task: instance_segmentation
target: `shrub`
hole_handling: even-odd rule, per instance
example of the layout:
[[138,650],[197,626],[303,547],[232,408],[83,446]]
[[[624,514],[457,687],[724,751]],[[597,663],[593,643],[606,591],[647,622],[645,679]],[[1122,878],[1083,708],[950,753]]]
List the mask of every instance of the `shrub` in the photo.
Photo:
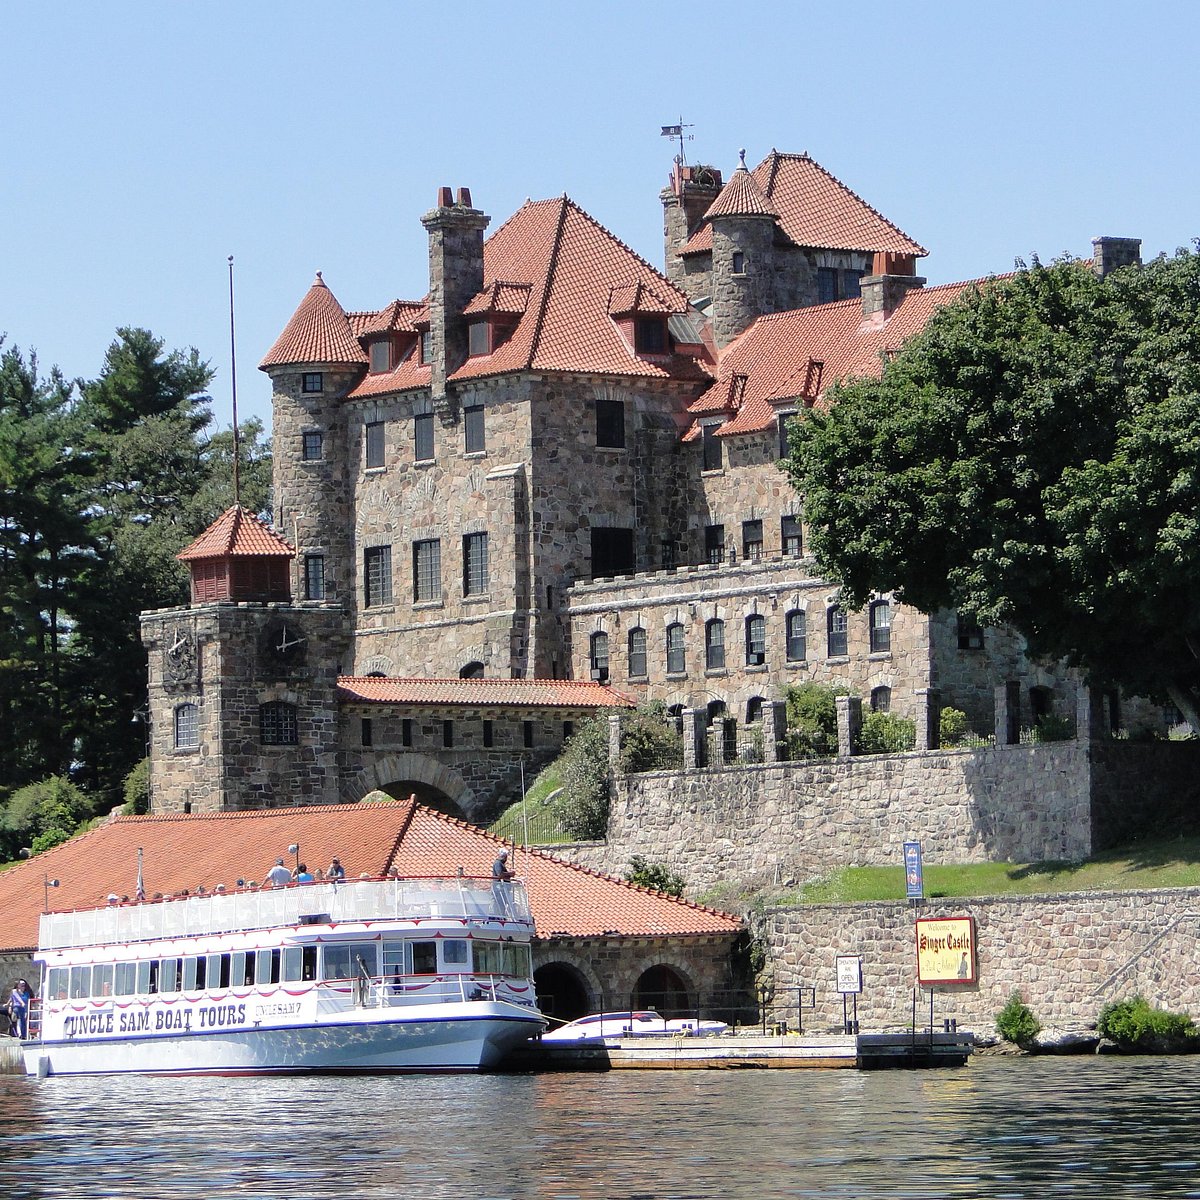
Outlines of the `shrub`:
[[621,742],[619,768],[622,773],[634,773],[644,771],[678,769],[683,765],[683,740],[665,706],[661,701],[654,701],[620,715]]
[[1136,995],[1131,998],[1106,1005],[1101,1011],[1097,1026],[1099,1033],[1125,1052],[1168,1052],[1196,1048],[1197,1030],[1191,1016],[1151,1007],[1144,997]]
[[948,747],[959,745],[971,732],[969,720],[965,712],[951,707],[941,708],[939,719],[939,738],[941,746]]
[[788,686],[784,692],[788,732],[788,749],[790,758],[820,757],[837,754],[837,720],[836,697],[847,694],[849,689],[813,683]]
[[[87,794],[65,777],[53,776],[40,781],[26,785],[13,793],[6,806],[3,821],[4,840],[11,846],[13,854],[25,845],[33,849],[38,839],[58,830],[70,836],[93,814],[92,800]],[[49,845],[57,844],[51,837]]]
[[858,752],[862,754],[876,754],[899,753],[912,750],[915,745],[915,723],[892,713],[873,711],[864,719],[859,731],[857,741]]
[[606,836],[610,799],[608,760],[608,718],[593,718],[582,723],[567,743],[557,763],[562,783],[562,790],[553,805],[554,814],[564,832],[576,840],[599,840]]
[[123,788],[124,802],[124,813],[128,815],[144,815],[150,812],[150,759],[146,757],[139,761],[125,777]]
[[1033,728],[1032,733],[1034,740],[1038,742],[1054,742],[1071,740],[1075,734],[1073,723],[1066,717],[1058,714],[1048,713],[1043,716]]
[[1022,1048],[1028,1048],[1042,1027],[1030,1008],[1025,1004],[1020,993],[1014,990],[1005,1006],[996,1016],[996,1028],[1004,1039]]
[[631,883],[678,897],[682,896],[685,884],[684,878],[664,865],[650,862],[640,855],[633,855],[630,862],[630,868],[624,876],[625,880]]

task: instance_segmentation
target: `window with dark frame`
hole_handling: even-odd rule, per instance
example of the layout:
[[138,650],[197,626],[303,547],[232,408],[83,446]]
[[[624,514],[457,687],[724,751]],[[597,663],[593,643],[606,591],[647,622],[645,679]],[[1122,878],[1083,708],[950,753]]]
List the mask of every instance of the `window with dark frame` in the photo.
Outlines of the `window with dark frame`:
[[432,336],[431,331],[426,330],[421,333],[419,342],[420,348],[420,360],[423,365],[427,365],[431,363],[432,359]]
[[525,749],[533,748],[534,744],[534,722],[527,720],[523,722],[523,744]]
[[419,603],[439,600],[441,596],[440,551],[440,539],[426,539],[413,542],[413,572],[414,600]]
[[323,457],[323,433],[319,431],[305,431],[302,435],[302,461],[320,461]]
[[960,613],[957,616],[957,644],[959,650],[975,650],[982,649],[984,643],[983,630],[977,621]]
[[592,634],[590,638],[590,650],[589,654],[591,677],[594,681],[607,682],[609,675],[609,641],[607,633],[600,631]]
[[743,274],[745,271],[745,253],[740,251],[735,251],[732,255],[732,272],[735,274]]
[[766,660],[766,618],[760,614],[753,614],[746,618],[745,627],[746,659],[747,665],[763,665]]
[[304,599],[317,601],[326,599],[325,580],[325,556],[320,554],[305,554],[304,559]]
[[719,619],[712,619],[705,624],[705,642],[706,670],[721,670],[725,668],[725,649],[724,622]]
[[447,719],[442,721],[442,743],[444,748],[453,748],[454,744],[454,724],[453,720]]
[[373,725],[372,718],[362,718],[360,728],[361,745],[365,747],[371,747],[373,744]]
[[786,515],[781,518],[781,541],[782,551],[785,557],[801,557],[803,552],[803,537],[801,519],[793,515]]
[[463,537],[463,596],[474,596],[486,594],[489,589],[488,562],[488,533],[470,533]]
[[709,564],[718,565],[723,562],[725,549],[724,540],[724,526],[720,524],[705,526],[705,559]]
[[845,657],[848,653],[848,617],[846,611],[840,606],[833,606],[827,610],[827,656],[831,658],[838,657]]
[[365,465],[367,469],[382,468],[385,464],[385,422],[370,422],[365,425]]
[[763,549],[763,520],[749,520],[742,523],[742,548],[743,558],[749,561],[756,562],[761,560]]
[[369,360],[369,373],[383,373],[389,371],[393,365],[393,347],[390,339],[385,338],[375,340],[370,343],[368,352]]
[[186,703],[178,706],[174,713],[174,747],[179,750],[188,749],[195,749],[199,747],[198,705],[192,703]]
[[373,546],[364,549],[364,607],[371,607],[392,604],[392,571],[390,546]]
[[681,675],[685,673],[686,667],[684,626],[680,623],[673,623],[666,628],[666,673],[672,675]]
[[629,631],[628,640],[628,673],[630,677],[638,678],[647,676],[647,634],[645,628],[637,627]]
[[323,372],[306,372],[302,374],[302,392],[311,394],[314,393],[319,393],[323,391]]
[[819,267],[817,272],[818,292],[818,303],[828,303],[838,299],[838,273],[836,268],[826,267]]
[[262,704],[259,709],[260,739],[261,745],[298,745],[298,722],[296,705],[281,701],[275,701]]
[[484,719],[482,725],[482,743],[485,748],[492,748],[494,744],[494,724],[492,720],[488,719]]
[[486,449],[485,434],[484,409],[482,404],[477,403],[464,406],[463,413],[464,435],[464,453],[483,453]]
[[887,686],[880,686],[872,689],[870,696],[870,707],[872,711],[886,713],[890,711],[891,699],[891,688]]
[[403,718],[401,724],[401,738],[402,746],[406,748],[410,748],[414,745],[413,738],[413,729],[414,723],[411,718]]
[[590,532],[592,578],[621,576],[633,574],[635,569],[634,544],[634,532],[632,528],[616,527],[593,527]]
[[842,272],[842,297],[848,299],[861,297],[861,280],[866,272],[860,270],[848,269]]
[[806,613],[802,610],[793,610],[787,613],[785,621],[786,639],[786,658],[788,662],[800,662],[806,660]]
[[869,610],[870,652],[875,653],[889,653],[891,648],[891,606],[888,600],[879,600],[872,603]]
[[624,401],[598,397],[595,402],[596,446],[607,448],[622,448],[626,447],[625,430],[625,406]]
[[667,352],[667,331],[665,318],[656,316],[641,316],[635,318],[634,326],[635,340],[635,352],[639,354],[662,354]]
[[721,469],[723,464],[723,446],[717,435],[719,425],[714,423],[702,426],[702,470],[707,471]]
[[468,356],[473,357],[486,355],[491,352],[489,321],[484,319],[472,322],[468,327]]
[[415,461],[420,462],[432,461],[435,457],[434,446],[434,415],[430,413],[419,413],[414,416],[414,451]]

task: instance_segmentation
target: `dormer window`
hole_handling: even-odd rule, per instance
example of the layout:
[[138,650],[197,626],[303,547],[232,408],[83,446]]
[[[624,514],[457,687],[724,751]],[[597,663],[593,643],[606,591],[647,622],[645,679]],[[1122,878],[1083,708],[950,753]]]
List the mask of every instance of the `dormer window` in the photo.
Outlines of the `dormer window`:
[[634,321],[635,351],[639,354],[663,354],[667,352],[667,336],[666,321],[660,316],[638,316]]
[[486,320],[480,320],[470,324],[468,328],[468,352],[471,357],[485,355],[491,352],[490,323]]
[[385,338],[372,341],[369,346],[369,373],[382,373],[391,370],[394,364],[393,355],[393,345],[391,339]]

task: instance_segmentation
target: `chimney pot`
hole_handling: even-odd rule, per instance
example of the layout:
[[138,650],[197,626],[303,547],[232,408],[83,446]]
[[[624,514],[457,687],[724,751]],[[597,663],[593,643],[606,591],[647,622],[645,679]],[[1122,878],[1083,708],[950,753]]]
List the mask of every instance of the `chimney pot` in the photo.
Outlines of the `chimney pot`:
[[438,207],[449,207],[453,204],[452,197],[452,189],[447,186],[441,186],[438,191],[438,199],[437,201]]
[[472,203],[470,189],[466,187],[459,187],[457,193],[457,205],[468,208],[472,207]]

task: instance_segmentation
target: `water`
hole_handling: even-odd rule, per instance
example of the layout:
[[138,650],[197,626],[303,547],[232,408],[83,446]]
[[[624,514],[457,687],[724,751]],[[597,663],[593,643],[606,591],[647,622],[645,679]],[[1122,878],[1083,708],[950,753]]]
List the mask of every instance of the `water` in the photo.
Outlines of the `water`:
[[0,1196],[5,1199],[122,1197],[261,1200],[358,1197],[476,1200],[696,1200],[712,1197],[922,1198],[1200,1197],[1200,1058],[977,1059],[963,1069],[918,1072],[788,1071],[622,1072],[574,1075],[242,1080],[109,1078],[86,1080],[0,1078]]

